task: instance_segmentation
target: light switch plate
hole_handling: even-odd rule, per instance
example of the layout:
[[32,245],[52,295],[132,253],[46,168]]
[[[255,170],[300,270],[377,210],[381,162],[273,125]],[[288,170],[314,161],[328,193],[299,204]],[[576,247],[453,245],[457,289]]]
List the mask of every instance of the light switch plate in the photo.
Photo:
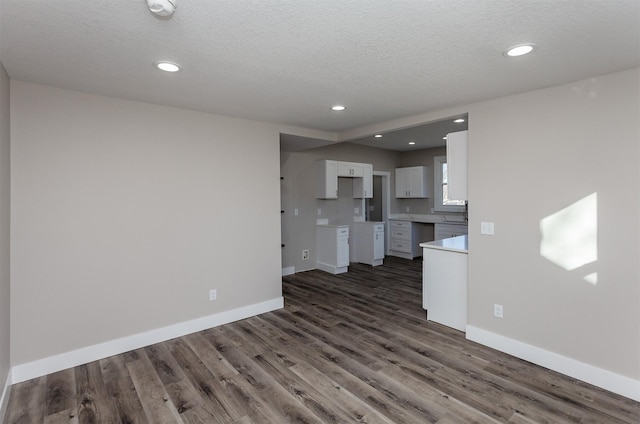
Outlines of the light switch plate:
[[494,223],[492,222],[481,222],[481,234],[490,235],[494,235]]

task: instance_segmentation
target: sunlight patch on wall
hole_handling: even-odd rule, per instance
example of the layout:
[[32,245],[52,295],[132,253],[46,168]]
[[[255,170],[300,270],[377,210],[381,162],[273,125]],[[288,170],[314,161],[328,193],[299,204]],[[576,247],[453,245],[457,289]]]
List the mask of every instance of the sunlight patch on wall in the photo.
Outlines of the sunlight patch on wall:
[[[598,260],[597,241],[597,193],[592,193],[561,210],[540,220],[541,235],[540,252],[541,256],[566,270],[571,271]],[[590,273],[583,278],[593,285],[597,284],[597,273]]]

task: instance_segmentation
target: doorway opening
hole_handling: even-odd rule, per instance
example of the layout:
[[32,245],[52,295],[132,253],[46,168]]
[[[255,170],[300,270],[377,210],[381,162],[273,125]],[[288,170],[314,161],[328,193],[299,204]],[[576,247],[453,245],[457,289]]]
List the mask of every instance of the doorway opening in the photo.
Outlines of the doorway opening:
[[371,198],[364,199],[365,220],[368,221],[385,222],[385,253],[388,254],[389,250],[389,241],[387,223],[388,218],[390,214],[390,195],[391,191],[390,186],[391,181],[390,176],[390,172],[384,171],[373,171],[373,197]]

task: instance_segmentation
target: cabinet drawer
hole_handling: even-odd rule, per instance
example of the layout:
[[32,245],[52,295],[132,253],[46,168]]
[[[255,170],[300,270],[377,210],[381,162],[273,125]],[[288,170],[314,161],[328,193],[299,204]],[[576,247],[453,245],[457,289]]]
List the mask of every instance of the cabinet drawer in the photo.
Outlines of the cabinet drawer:
[[412,241],[407,240],[391,239],[390,248],[392,250],[409,253],[412,253],[411,242]]
[[391,238],[395,239],[410,240],[411,240],[411,231],[408,229],[400,229],[392,228],[391,231]]
[[411,228],[411,224],[413,224],[409,221],[400,221],[390,220],[389,222],[391,230],[392,229],[396,228],[401,229],[405,229],[409,230]]
[[338,228],[336,233],[337,235],[337,237],[344,237],[349,235],[349,228]]
[[448,238],[466,234],[468,233],[468,226],[464,224],[448,224],[436,223],[435,226],[435,238],[436,240]]
[[384,230],[384,225],[382,222],[381,224],[377,224],[373,225],[373,232],[383,232]]

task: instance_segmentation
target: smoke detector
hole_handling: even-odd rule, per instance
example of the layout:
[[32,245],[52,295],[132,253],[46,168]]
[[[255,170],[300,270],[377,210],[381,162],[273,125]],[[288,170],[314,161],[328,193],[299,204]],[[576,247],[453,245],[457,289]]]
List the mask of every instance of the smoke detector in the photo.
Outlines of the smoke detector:
[[177,6],[177,0],[147,0],[147,4],[150,11],[155,14],[164,17],[171,16],[174,12]]

